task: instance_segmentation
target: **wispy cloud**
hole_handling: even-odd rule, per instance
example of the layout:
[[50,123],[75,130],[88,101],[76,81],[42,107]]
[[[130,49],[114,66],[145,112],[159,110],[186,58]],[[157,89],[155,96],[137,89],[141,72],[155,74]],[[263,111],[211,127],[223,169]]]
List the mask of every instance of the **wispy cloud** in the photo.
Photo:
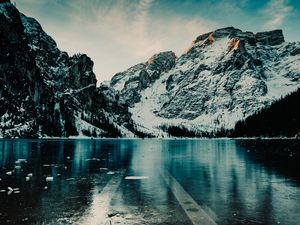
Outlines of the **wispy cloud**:
[[134,21],[135,21],[133,24],[141,34],[143,36],[145,32],[145,30],[148,24],[147,24],[149,21],[149,11],[151,7],[152,3],[156,0],[140,0],[137,5],[136,10],[137,13],[136,14],[134,17]]
[[[289,15],[298,15],[299,7],[291,0],[267,0],[263,1],[257,0],[182,0],[178,1],[170,0],[74,0],[15,0],[21,11],[30,16],[37,18],[41,23],[43,27],[56,41],[61,49],[71,53],[82,52],[88,54],[95,63],[95,71],[100,81],[110,79],[113,74],[140,62],[146,61],[151,55],[161,51],[174,50],[178,56],[186,49],[194,38],[202,33],[226,26],[235,26],[244,30],[258,31],[264,29],[271,29],[286,25],[282,28],[287,29],[287,23],[291,24],[292,19]],[[298,24],[296,23],[289,28],[298,39],[299,35]]]
[[[114,73],[119,72],[133,65],[147,60],[151,55],[163,51],[172,50],[180,55],[195,37],[216,27],[211,22],[204,19],[197,15],[197,17],[185,17],[181,15],[164,15],[158,16],[154,12],[160,1],[156,0],[75,0],[70,1],[60,0],[53,0],[50,5],[48,0],[23,0],[19,5],[27,6],[34,15],[42,24],[45,29],[57,42],[60,48],[72,54],[79,52],[87,53],[95,62],[95,71],[100,81],[109,79]],[[49,12],[49,18],[45,13],[40,11],[42,3]],[[58,18],[52,18],[50,12],[55,13]]]
[[266,6],[261,12],[267,19],[265,26],[267,29],[271,29],[278,28],[283,24],[288,17],[293,11],[293,7],[290,5],[288,0],[270,0]]

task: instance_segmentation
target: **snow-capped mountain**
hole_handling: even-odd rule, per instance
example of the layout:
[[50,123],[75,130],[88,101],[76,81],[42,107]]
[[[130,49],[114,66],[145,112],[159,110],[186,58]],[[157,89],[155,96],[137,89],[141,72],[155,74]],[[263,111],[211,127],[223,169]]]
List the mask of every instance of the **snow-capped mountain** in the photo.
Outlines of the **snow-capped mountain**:
[[155,54],[147,62],[138,64],[123,72],[118,73],[108,82],[96,87],[96,77],[93,71],[93,62],[86,54],[77,54],[71,57],[65,52],[58,49],[54,40],[44,32],[41,26],[35,19],[27,17],[18,11],[9,0],[0,0],[0,137],[41,137],[76,136],[81,135],[102,137],[165,136],[170,134],[169,130],[174,127],[198,134],[213,134],[225,129],[232,129],[238,121],[242,120],[290,93],[300,87],[300,43],[286,43],[281,30],[258,33],[247,32],[231,27],[216,30],[197,37],[185,53],[178,57],[171,51]]
[[40,24],[34,19],[21,14],[10,1],[1,0],[0,5],[0,101],[1,108],[0,113],[0,136],[7,137],[66,136],[74,135],[113,136],[133,136],[132,130],[133,126],[127,106],[118,101],[118,92],[104,85],[96,88],[96,78],[93,72],[93,62],[89,57],[83,54],[79,54],[69,57],[67,53],[59,50],[54,40],[44,32]]
[[245,32],[232,27],[228,27],[204,34],[196,38],[188,50],[178,58],[171,52],[160,53],[152,58],[159,56],[161,62],[169,62],[168,66],[160,69],[160,64],[155,62],[155,70],[160,71],[151,82],[145,82],[145,77],[150,77],[153,72],[151,65],[152,60],[146,63],[137,65],[122,73],[116,74],[111,81],[111,87],[119,91],[123,99],[129,100],[132,118],[140,131],[161,137],[169,127],[180,127],[200,134],[209,132],[213,133],[222,129],[231,129],[239,121],[254,113],[260,109],[269,105],[276,100],[296,90],[300,85],[300,43],[286,43],[281,30],[257,33]]

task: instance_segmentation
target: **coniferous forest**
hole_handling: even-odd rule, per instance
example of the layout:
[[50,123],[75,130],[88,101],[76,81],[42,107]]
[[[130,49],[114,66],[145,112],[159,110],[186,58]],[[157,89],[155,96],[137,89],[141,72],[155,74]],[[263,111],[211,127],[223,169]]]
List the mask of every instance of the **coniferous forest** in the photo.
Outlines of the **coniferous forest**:
[[269,107],[265,108],[244,120],[237,123],[234,130],[230,132],[232,137],[260,137],[258,136],[267,137],[292,137],[299,136],[300,132],[300,88],[298,90],[279,100],[274,103]]
[[241,121],[237,122],[234,129],[230,130],[224,129],[218,130],[217,132],[211,133],[206,132],[202,133],[198,133],[187,129],[182,127],[172,126],[166,127],[162,127],[163,130],[167,132],[170,136],[179,137],[205,137],[209,138],[214,137],[231,137],[235,138],[240,137],[300,137],[300,88],[298,90],[276,101],[268,107],[261,110]]

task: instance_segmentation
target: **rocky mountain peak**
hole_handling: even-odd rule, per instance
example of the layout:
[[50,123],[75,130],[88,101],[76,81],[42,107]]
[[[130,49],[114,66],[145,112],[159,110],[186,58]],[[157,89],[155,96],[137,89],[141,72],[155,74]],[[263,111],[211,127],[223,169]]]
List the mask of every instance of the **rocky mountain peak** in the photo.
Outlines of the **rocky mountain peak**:
[[202,34],[196,38],[193,42],[195,44],[201,41],[208,39],[209,39],[211,43],[211,41],[216,39],[226,37],[231,35],[231,36],[237,33],[242,31],[233,27],[227,27],[225,28],[217,29],[217,30],[203,34]]
[[277,45],[282,43],[285,42],[282,30],[278,29],[279,30],[275,30],[266,32],[260,32],[255,34],[255,35],[257,42],[267,45]]
[[93,71],[93,66],[94,64],[90,57],[89,57],[85,54],[77,54],[70,58],[69,69],[70,67],[70,72],[69,72],[71,80],[68,81],[70,86],[72,86],[75,88],[81,88],[86,87],[91,85],[96,87],[96,83],[97,83],[96,77]]
[[87,55],[83,54],[76,54],[70,58],[67,53],[59,50],[56,43],[43,29],[39,22],[34,19],[21,14],[21,20],[24,26],[25,32],[29,39],[29,46],[31,51],[35,53],[37,65],[38,65],[43,75],[43,78],[55,86],[56,90],[63,91],[66,87],[79,88],[84,88],[88,86],[92,86],[96,87],[96,77],[93,71],[93,67],[94,63]]
[[166,71],[170,69],[174,66],[176,58],[177,58],[174,52],[170,51],[165,51],[167,52],[163,52],[153,55],[146,63],[146,64],[149,70],[153,70],[158,71],[156,70],[162,71]]
[[217,29],[217,30],[203,34],[199,36],[193,41],[192,46],[192,47],[201,43],[206,44],[210,44],[214,43],[214,42],[224,38],[235,39],[241,40],[248,43],[249,44],[254,46],[259,43],[259,44],[268,45],[277,45],[282,43],[285,41],[284,38],[282,30],[276,30],[265,32],[260,32],[255,34],[252,32],[248,32],[250,31],[243,32],[242,30],[232,27],[227,27],[225,28]]
[[211,32],[215,38],[219,38],[228,37],[228,36],[232,38],[233,37],[237,36],[240,32],[241,33],[243,32],[239,29],[237,29],[233,27],[228,27],[224,28],[218,29],[212,32]]
[[134,66],[123,72],[117,74],[113,76],[110,83],[111,87],[121,92],[121,98],[130,106],[134,106],[132,105],[140,100],[140,92],[148,87],[158,79],[160,78],[161,74],[168,71],[174,67],[177,58],[174,52],[170,51],[161,52],[150,57],[147,62],[138,64]]

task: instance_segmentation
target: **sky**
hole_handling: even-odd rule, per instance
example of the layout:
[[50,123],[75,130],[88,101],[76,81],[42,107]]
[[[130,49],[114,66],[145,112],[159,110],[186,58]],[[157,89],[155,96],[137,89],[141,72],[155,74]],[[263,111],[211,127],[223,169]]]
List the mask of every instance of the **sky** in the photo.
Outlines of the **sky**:
[[136,64],[147,61],[153,54],[164,51],[174,51],[178,57],[185,51],[196,37],[202,34],[219,28],[231,26],[247,31],[257,32],[275,29],[283,29],[286,41],[300,41],[300,0],[11,0],[17,4],[17,8],[26,15],[37,19],[47,33],[53,37],[60,49],[65,51],[72,55],[79,52],[87,54],[94,62],[94,71],[99,82],[109,80],[115,73],[123,71]]

